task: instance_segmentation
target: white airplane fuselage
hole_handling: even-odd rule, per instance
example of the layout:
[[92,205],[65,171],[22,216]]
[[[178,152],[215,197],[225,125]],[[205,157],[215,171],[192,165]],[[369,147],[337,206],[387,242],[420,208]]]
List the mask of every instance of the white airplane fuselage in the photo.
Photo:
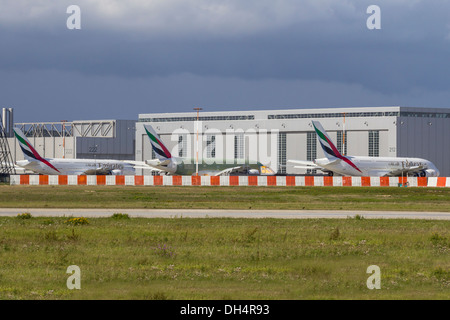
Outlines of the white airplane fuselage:
[[48,159],[44,159],[56,169],[54,169],[40,161],[18,160],[17,165],[40,174],[51,175],[71,175],[90,174],[88,173],[95,174],[95,171],[102,172],[110,172],[110,174],[121,175],[135,175],[135,170],[132,165],[120,160],[87,159]]
[[170,174],[181,175],[194,175],[198,169],[198,175],[216,175],[225,171],[228,169],[239,168],[241,167],[247,174],[254,175],[270,175],[274,174],[273,170],[269,167],[263,165],[259,162],[255,161],[253,162],[245,161],[241,162],[234,159],[226,159],[217,164],[217,159],[202,159],[197,166],[195,160],[191,158],[172,157],[172,158],[161,162],[160,160],[154,159],[146,161],[146,164]]
[[405,172],[409,170],[408,175],[414,175],[431,177],[435,177],[439,176],[439,171],[431,161],[419,158],[395,157],[376,157],[354,156],[342,156],[354,164],[356,168],[350,165],[345,161],[337,158],[336,161],[331,161],[327,158],[316,159],[314,163],[328,170],[344,176],[387,176],[394,175],[393,172],[399,172],[395,175],[401,175],[402,170]]

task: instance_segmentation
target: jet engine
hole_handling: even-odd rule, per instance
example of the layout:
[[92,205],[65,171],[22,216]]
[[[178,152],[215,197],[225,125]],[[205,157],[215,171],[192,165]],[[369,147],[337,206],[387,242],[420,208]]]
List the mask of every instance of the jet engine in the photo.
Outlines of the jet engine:
[[435,170],[431,169],[426,169],[419,172],[419,174],[420,177],[437,177],[438,175],[438,174]]
[[103,168],[100,168],[96,169],[91,169],[87,170],[82,174],[87,175],[109,175],[111,174],[111,170],[109,169]]

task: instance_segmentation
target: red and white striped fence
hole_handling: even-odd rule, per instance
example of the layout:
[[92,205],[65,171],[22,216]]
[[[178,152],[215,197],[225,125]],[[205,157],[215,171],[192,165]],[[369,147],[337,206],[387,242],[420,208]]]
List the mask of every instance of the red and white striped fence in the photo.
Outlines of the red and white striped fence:
[[364,186],[378,186],[385,187],[389,186],[394,187],[402,186],[417,187],[450,187],[450,178],[444,177],[360,177],[304,176],[147,176],[137,175],[135,176],[111,175],[10,175],[10,185],[120,185],[143,186]]

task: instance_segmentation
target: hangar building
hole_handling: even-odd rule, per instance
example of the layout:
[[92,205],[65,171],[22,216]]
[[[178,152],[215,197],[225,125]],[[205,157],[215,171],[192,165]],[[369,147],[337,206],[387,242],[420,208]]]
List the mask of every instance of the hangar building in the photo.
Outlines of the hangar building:
[[[31,123],[15,123],[14,126],[20,128],[25,134],[38,153],[43,157],[62,158],[108,159],[129,160],[134,160],[135,156],[135,128],[136,120],[84,120],[80,121],[43,122]],[[9,124],[5,129],[11,155],[14,162],[24,158],[18,142],[14,135],[12,127]]]
[[[270,167],[279,174],[296,174],[315,173],[295,168],[286,160],[313,160],[324,156],[310,120],[319,120],[340,152],[345,155],[400,157],[417,157],[432,161],[440,171],[440,176],[450,176],[450,109],[425,108],[394,106],[382,107],[334,108],[298,109],[243,111],[208,112],[206,108],[198,113],[194,111],[183,113],[157,113],[139,114],[136,126],[136,151],[135,160],[140,161],[155,158],[149,141],[145,133],[143,125],[150,124],[160,136],[163,141],[174,156],[191,157],[196,160],[198,149],[199,157],[220,159],[231,158],[257,160]],[[144,171],[137,174],[149,174]]]
[[[370,156],[417,157],[431,160],[440,171],[440,176],[450,176],[450,109],[424,108],[391,106],[385,107],[297,109],[208,112],[206,107],[198,113],[198,142],[199,158],[236,159],[259,161],[269,166],[279,174],[298,174],[315,173],[295,168],[286,160],[312,160],[325,157],[317,139],[310,120],[319,120],[341,153],[348,155]],[[196,158],[197,148],[197,112],[193,110],[185,113],[156,113],[140,114],[137,120],[89,120],[31,123],[13,123],[12,109],[3,110],[3,122],[13,161],[22,160],[23,155],[12,131],[12,125],[22,128],[30,141],[43,157],[67,158],[114,159],[144,161],[155,157],[142,125],[151,124],[173,155]],[[136,174],[151,174],[146,170],[138,170]]]

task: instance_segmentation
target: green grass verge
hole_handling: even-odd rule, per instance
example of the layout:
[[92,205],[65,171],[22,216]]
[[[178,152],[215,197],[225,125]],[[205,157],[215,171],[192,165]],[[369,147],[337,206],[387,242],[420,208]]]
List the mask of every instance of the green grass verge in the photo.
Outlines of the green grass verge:
[[450,212],[450,188],[414,188],[378,187],[224,187],[171,187],[97,186],[0,186],[0,207],[43,208],[150,208],[185,209],[195,208],[202,209],[275,209],[280,210],[287,209],[308,210],[319,209],[342,210],[396,210],[419,211],[433,211]]
[[[94,218],[80,219],[33,217],[25,215],[18,217],[0,217],[0,299],[244,299],[450,299],[450,221],[408,220],[381,220],[357,218],[336,220],[330,219],[281,220],[273,219],[196,219],[182,218],[160,219],[131,218],[118,214],[110,218]],[[66,271],[71,264],[81,268],[81,290],[69,290],[65,284],[69,276]],[[369,276],[366,271],[371,264],[381,268],[381,290],[369,290],[365,284]]]

